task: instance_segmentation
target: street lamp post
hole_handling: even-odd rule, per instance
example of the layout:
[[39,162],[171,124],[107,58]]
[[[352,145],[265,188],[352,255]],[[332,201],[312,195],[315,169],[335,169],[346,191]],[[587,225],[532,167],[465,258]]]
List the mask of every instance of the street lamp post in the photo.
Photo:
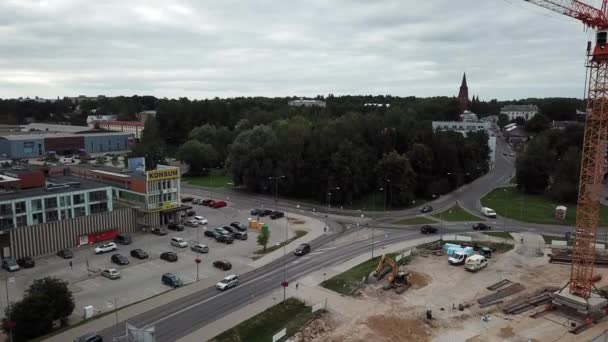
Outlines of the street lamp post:
[[[372,226],[371,229],[372,229],[371,242],[371,254],[372,254],[371,256],[373,259],[374,255],[374,226]],[[367,223],[367,224],[369,228],[369,223]]]
[[327,205],[326,220],[325,224],[326,230],[329,228],[328,223],[328,219],[329,213],[331,206],[331,195],[332,195],[331,191],[334,190],[341,190],[341,188],[339,187],[336,187],[328,189],[328,202],[327,200],[328,207]]
[[[386,200],[386,196],[390,196],[389,197],[389,207],[392,208],[392,190],[391,181],[390,179],[386,179],[386,181],[388,184],[388,195],[385,192],[385,202]],[[385,209],[384,209],[386,212],[386,205],[385,203]]]
[[9,342],[13,342],[13,333],[12,335],[13,326],[11,320],[10,313],[11,315],[10,309],[9,292],[8,287],[8,283],[10,282],[14,282],[14,278],[6,276],[5,281],[6,298],[7,304],[7,308],[6,313],[7,311],[7,319],[9,326]]
[[382,187],[377,190],[382,191],[383,191],[384,203],[384,211],[386,211],[386,192],[384,191],[384,187],[383,189]]
[[278,180],[285,178],[285,177],[283,174],[282,176],[268,177],[269,180],[274,180],[275,182],[275,204],[278,203]]

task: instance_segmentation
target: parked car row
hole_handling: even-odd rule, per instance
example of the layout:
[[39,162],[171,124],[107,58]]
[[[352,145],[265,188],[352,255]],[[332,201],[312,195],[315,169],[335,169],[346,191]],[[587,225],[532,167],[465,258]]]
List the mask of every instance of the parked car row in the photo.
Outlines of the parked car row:
[[193,205],[194,204],[205,206],[213,208],[219,208],[226,207],[227,203],[226,202],[222,200],[202,199],[192,199],[191,201]]
[[229,225],[225,226],[216,228],[212,230],[205,230],[204,236],[212,238],[219,242],[230,244],[236,239],[241,240],[248,240],[248,235],[246,231],[247,227],[242,224],[238,222],[233,222]]
[[268,216],[272,219],[279,219],[284,217],[285,215],[284,213],[280,211],[276,211],[269,209],[256,209],[258,208],[251,210],[250,214],[253,216],[257,216],[262,217]]

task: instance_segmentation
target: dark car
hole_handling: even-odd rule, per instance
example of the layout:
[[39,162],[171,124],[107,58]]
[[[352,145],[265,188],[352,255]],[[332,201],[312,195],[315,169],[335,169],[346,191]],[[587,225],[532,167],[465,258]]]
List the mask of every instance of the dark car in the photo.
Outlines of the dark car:
[[257,209],[255,209],[251,210],[250,214],[253,216],[261,216],[262,211],[263,210],[255,208]]
[[213,262],[213,266],[222,270],[226,271],[231,269],[232,267],[231,263],[229,261],[225,260],[218,260]]
[[176,262],[178,259],[178,257],[176,253],[172,252],[164,252],[160,254],[160,259],[165,260],[171,262]]
[[196,215],[196,212],[193,210],[188,210],[186,213],[186,214],[188,217]]
[[478,223],[472,226],[473,230],[491,230],[491,226],[483,223]]
[[438,230],[436,227],[429,225],[423,225],[420,229],[421,233],[424,234],[433,234],[438,232]]
[[58,250],[57,255],[60,257],[64,259],[70,259],[74,257],[73,252],[69,249],[64,249],[59,251]]
[[311,250],[311,246],[308,244],[304,243],[297,247],[298,248],[294,251],[294,255],[298,256],[302,256],[309,253]]
[[114,241],[115,243],[124,245],[128,245],[132,243],[132,239],[130,235],[126,234],[119,234],[115,237]]
[[232,235],[233,234],[238,231],[233,227],[231,226],[223,226],[222,228],[230,234]]
[[204,235],[204,236],[216,239],[219,234],[216,232],[212,230],[205,230]]
[[215,201],[211,199],[206,199],[204,200],[203,200],[201,204],[204,206],[212,206]]
[[130,251],[130,255],[138,259],[146,259],[149,257],[148,253],[141,249],[135,249]]
[[265,217],[263,216],[267,216],[273,213],[273,210],[267,209],[262,209],[259,215],[260,216]]
[[127,257],[123,255],[119,254],[113,254],[111,257],[111,262],[116,264],[119,265],[128,265],[129,263],[129,261]]
[[25,268],[31,268],[35,266],[35,261],[29,256],[24,256],[24,257],[17,259],[17,263],[20,267]]
[[178,231],[183,231],[184,229],[184,225],[175,223],[170,223],[167,228],[171,230]]
[[240,231],[244,232],[247,231],[247,227],[244,225],[238,222],[234,222],[230,223],[230,226],[235,228]]
[[181,279],[175,275],[171,273],[164,273],[161,278],[161,282],[164,284],[175,288],[183,286],[183,283]]
[[191,197],[181,197],[181,202],[192,202],[193,200],[193,198]]
[[427,205],[423,206],[420,210],[420,212],[425,213],[432,212],[434,210],[432,206],[430,205]]
[[279,219],[285,216],[283,212],[278,211],[274,211],[269,215],[271,219]]
[[215,239],[216,239],[217,242],[221,242],[227,244],[232,244],[234,240],[234,239],[231,235],[225,234],[217,234]]
[[243,240],[247,240],[248,238],[248,236],[246,232],[237,231],[232,234],[232,235],[234,239]]
[[156,227],[150,230],[153,234],[161,236],[167,235],[167,231],[165,229]]
[[211,205],[209,205],[213,208],[217,208],[215,209],[225,207],[227,206],[227,203],[224,201],[216,201]]
[[74,342],[103,342],[103,337],[100,335],[96,333],[88,333],[75,339]]

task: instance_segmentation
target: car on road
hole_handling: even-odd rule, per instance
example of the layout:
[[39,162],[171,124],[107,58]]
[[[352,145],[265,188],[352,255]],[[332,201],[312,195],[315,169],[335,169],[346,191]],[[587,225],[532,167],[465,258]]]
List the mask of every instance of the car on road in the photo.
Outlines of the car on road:
[[202,204],[202,199],[193,199],[192,202],[192,204],[198,204],[198,205]]
[[216,209],[220,208],[228,206],[226,205],[228,204],[224,201],[220,201],[215,201],[211,207]]
[[25,256],[16,260],[18,265],[23,268],[31,268],[35,266],[35,261],[29,256]]
[[184,225],[176,223],[172,223],[167,226],[167,229],[175,231],[183,231],[185,229],[184,226]]
[[217,242],[221,242],[227,244],[232,244],[234,240],[234,239],[231,235],[225,234],[220,234],[218,232],[215,238]]
[[231,269],[232,267],[231,263],[228,261],[224,259],[225,260],[218,260],[213,262],[213,266],[222,270],[226,271]]
[[153,234],[161,236],[167,235],[167,231],[164,229],[159,227],[155,227],[153,228],[149,231]]
[[193,198],[191,197],[181,197],[181,202],[192,202],[193,200]]
[[205,245],[201,244],[193,244],[190,249],[194,252],[199,253],[208,253],[209,251],[209,247]]
[[269,215],[271,219],[279,219],[285,216],[283,212],[278,211],[274,211]]
[[515,153],[510,153],[509,156],[511,157],[515,157]]
[[420,209],[421,214],[422,213],[426,213],[431,212],[434,210],[432,206],[430,205],[426,205],[424,206]]
[[58,256],[64,259],[70,259],[74,257],[73,252],[69,249],[62,249],[57,252],[57,256]]
[[178,261],[178,257],[176,253],[174,252],[164,252],[160,254],[160,259],[165,260],[170,262],[174,262]]
[[94,253],[96,254],[100,254],[109,252],[117,250],[117,247],[115,243],[111,242],[109,243],[105,243],[98,246],[94,249]]
[[253,216],[262,216],[261,213],[264,212],[260,209],[255,208],[250,211],[250,214]]
[[188,247],[188,242],[183,239],[184,238],[178,237],[172,237],[170,242],[171,246],[179,247],[180,248],[184,248]]
[[429,225],[423,225],[420,229],[421,233],[424,234],[434,234],[438,232],[438,230],[436,227]]
[[197,213],[193,210],[189,210],[186,212],[186,216],[190,217],[191,216],[195,216],[196,214]]
[[238,276],[234,275],[229,275],[224,278],[219,282],[216,284],[216,288],[221,291],[223,291],[236,286],[238,285]]
[[472,226],[473,230],[491,230],[491,226],[483,223],[477,223]]
[[10,258],[7,258],[2,260],[2,268],[8,270],[6,271],[12,272],[16,271],[20,269],[20,267],[15,260]]
[[309,244],[305,243],[304,243],[300,245],[299,245],[294,252],[294,255],[298,256],[302,256],[307,254],[311,251],[311,247]]
[[123,255],[119,254],[113,254],[111,257],[111,262],[120,265],[127,265],[130,263],[127,257]]
[[220,236],[220,234],[212,230],[205,230],[204,232],[204,236],[216,239],[219,234]]
[[190,219],[188,220],[187,220],[185,224],[188,226],[193,227],[197,227],[199,225],[199,221],[194,219]]
[[207,219],[206,219],[202,216],[194,216],[194,220],[198,221],[198,224],[202,225],[206,225],[208,223]]
[[508,156],[508,153],[504,152],[503,151],[503,156]]
[[269,209],[262,209],[259,215],[260,216],[264,217],[269,215],[272,214],[273,210]]
[[208,207],[212,206],[212,205],[215,201],[211,199],[207,199],[203,200],[201,204],[204,206],[208,206]]
[[138,259],[145,259],[149,258],[149,257],[148,253],[141,249],[135,249],[130,251],[130,255]]
[[230,223],[230,226],[235,228],[240,231],[247,231],[247,227],[239,222],[234,222]]
[[132,243],[132,239],[130,235],[126,234],[119,234],[115,237],[114,241],[115,243],[123,245],[128,245]]
[[88,333],[86,334],[81,336],[74,340],[74,342],[103,342],[103,337],[100,335],[96,333]]
[[161,282],[165,285],[171,286],[171,287],[175,288],[183,286],[183,283],[181,279],[174,274],[172,273],[166,273],[161,276]]
[[101,275],[109,279],[118,279],[121,277],[120,273],[117,269],[113,268],[108,268],[110,269],[106,269],[101,272]]

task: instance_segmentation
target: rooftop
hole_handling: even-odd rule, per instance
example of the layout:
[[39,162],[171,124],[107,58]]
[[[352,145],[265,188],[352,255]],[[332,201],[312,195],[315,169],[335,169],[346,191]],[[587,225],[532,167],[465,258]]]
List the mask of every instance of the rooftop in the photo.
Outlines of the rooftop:
[[68,176],[61,176],[57,177],[48,177],[46,181],[47,185],[45,188],[38,188],[22,190],[0,192],[0,201],[4,201],[25,198],[35,197],[62,193],[66,193],[78,191],[95,189],[108,187],[108,185],[76,177]]
[[36,123],[29,123],[31,124],[24,125],[23,128],[24,131],[37,131],[54,132],[69,133],[73,133],[86,132],[92,129],[86,126],[62,125],[58,124]]
[[79,164],[75,166],[69,166],[88,170],[93,173],[101,175],[107,175],[126,179],[127,178],[131,178],[146,179],[146,174],[141,172],[127,169],[117,168],[109,166],[105,166],[90,164]]
[[14,133],[12,132],[9,134],[0,135],[0,139],[11,140],[9,141],[30,140],[36,139],[55,138],[81,137],[80,136],[86,137],[103,135],[106,136],[115,136],[132,135],[131,133],[121,132],[97,131],[96,132],[90,131],[90,133],[83,133],[79,134],[73,133],[50,133],[46,132],[42,133],[34,133],[28,132]]

